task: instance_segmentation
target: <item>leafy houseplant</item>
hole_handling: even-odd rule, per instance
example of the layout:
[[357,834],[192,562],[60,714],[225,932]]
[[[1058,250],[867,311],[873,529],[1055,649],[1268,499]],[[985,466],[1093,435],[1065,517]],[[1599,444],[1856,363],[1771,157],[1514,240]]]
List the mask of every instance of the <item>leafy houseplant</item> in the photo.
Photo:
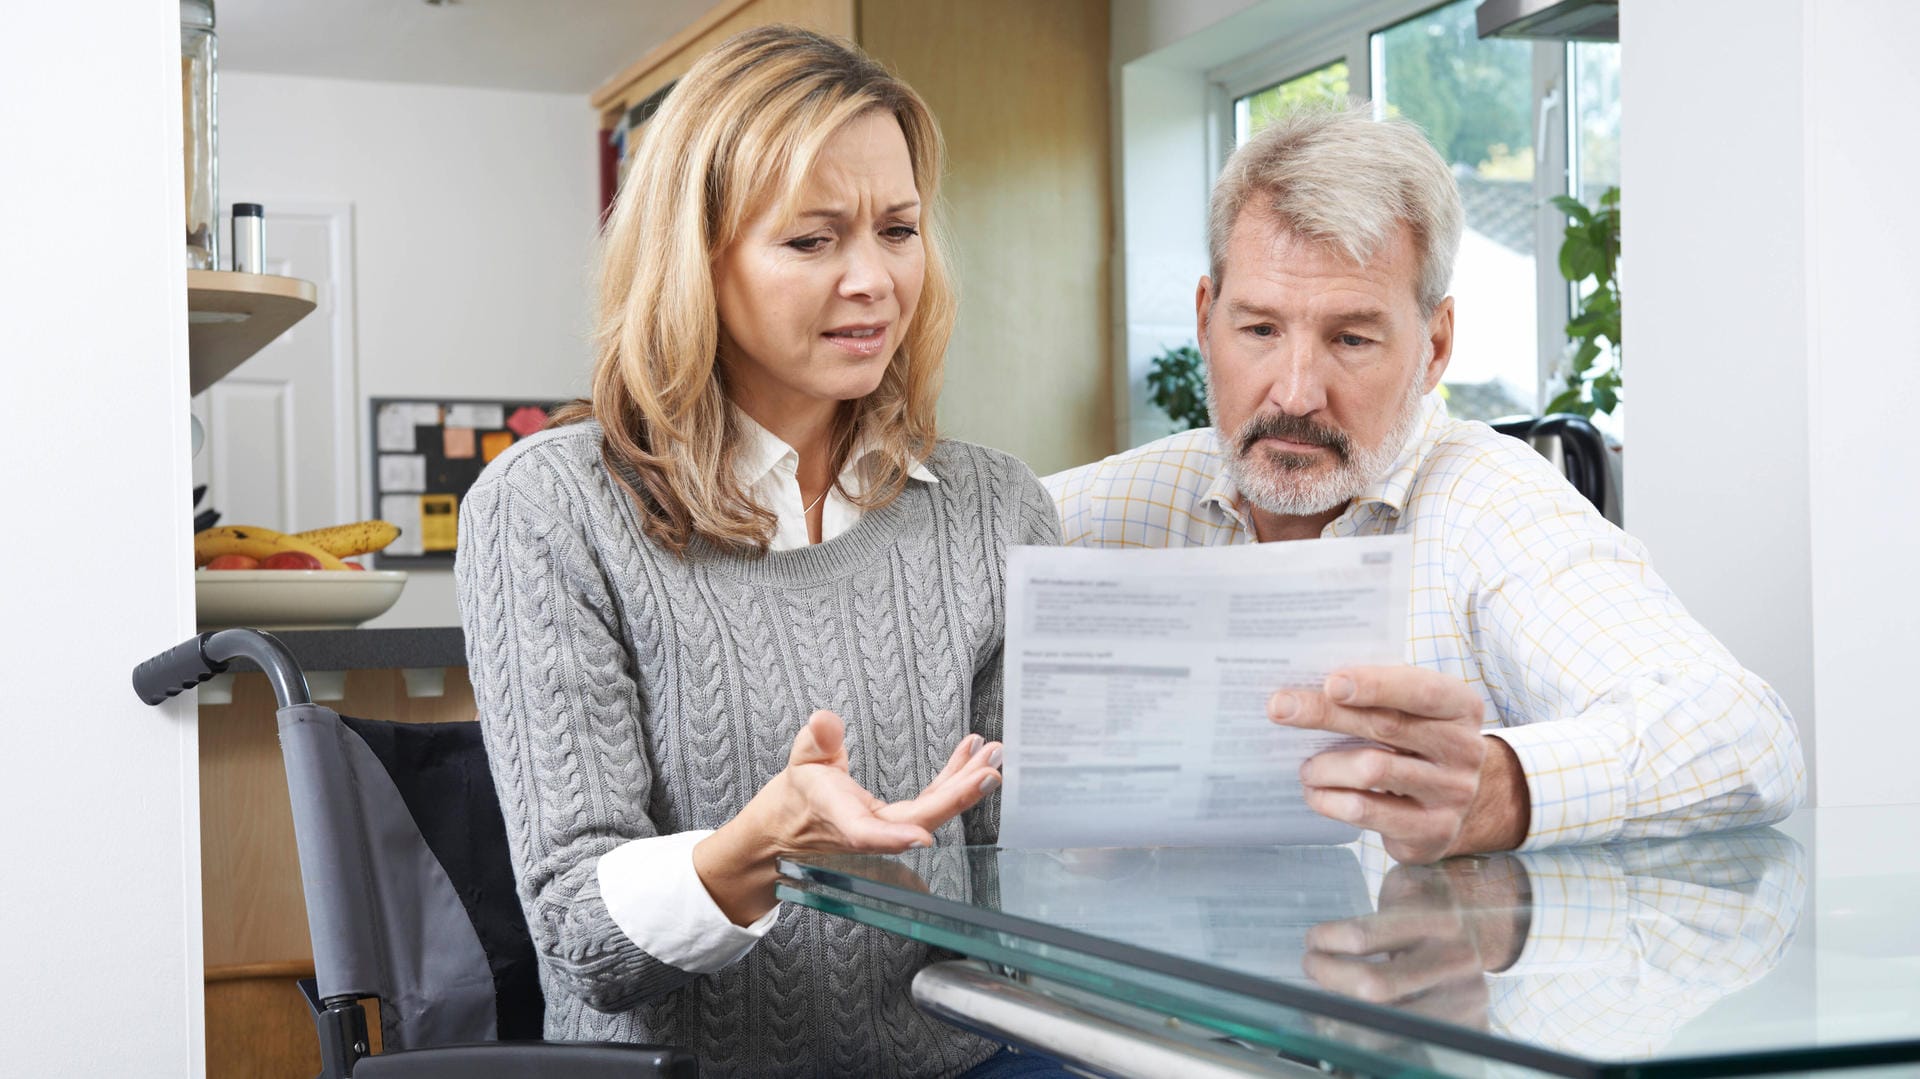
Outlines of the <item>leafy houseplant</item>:
[[[1573,350],[1566,370],[1566,386],[1547,406],[1546,413],[1568,412],[1590,418],[1597,413],[1610,413],[1621,400],[1621,293],[1617,274],[1620,251],[1619,188],[1610,186],[1600,197],[1597,211],[1569,196],[1556,196],[1550,201],[1570,218],[1559,254],[1560,274],[1573,286],[1592,278],[1594,284],[1565,328]],[[1605,350],[1613,361],[1605,370],[1594,371],[1595,362]]]
[[1151,402],[1166,413],[1175,423],[1177,430],[1187,430],[1211,425],[1207,404],[1205,366],[1199,351],[1192,345],[1182,345],[1165,351],[1154,359],[1146,377]]

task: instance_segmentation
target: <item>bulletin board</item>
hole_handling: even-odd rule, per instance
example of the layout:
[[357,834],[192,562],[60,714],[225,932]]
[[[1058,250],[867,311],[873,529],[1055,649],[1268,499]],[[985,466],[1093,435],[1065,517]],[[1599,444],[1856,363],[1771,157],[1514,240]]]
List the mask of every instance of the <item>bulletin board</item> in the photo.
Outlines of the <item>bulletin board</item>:
[[372,437],[371,506],[375,516],[397,525],[402,533],[388,548],[374,556],[377,568],[452,568],[457,543],[460,504],[487,464],[515,443],[544,428],[553,410],[562,402],[530,399],[414,397],[370,399],[369,428]]

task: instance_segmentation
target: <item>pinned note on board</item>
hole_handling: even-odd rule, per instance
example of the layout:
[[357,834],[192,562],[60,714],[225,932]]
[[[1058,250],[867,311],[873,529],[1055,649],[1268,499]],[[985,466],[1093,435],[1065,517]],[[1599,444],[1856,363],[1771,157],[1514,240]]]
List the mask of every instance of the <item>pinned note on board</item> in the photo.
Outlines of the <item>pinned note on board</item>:
[[407,398],[377,398],[369,401],[372,454],[370,505],[379,508],[380,516],[401,526],[403,538],[374,558],[380,568],[451,567],[457,547],[459,506],[487,466],[520,441],[544,429],[560,400],[484,399],[419,396]]

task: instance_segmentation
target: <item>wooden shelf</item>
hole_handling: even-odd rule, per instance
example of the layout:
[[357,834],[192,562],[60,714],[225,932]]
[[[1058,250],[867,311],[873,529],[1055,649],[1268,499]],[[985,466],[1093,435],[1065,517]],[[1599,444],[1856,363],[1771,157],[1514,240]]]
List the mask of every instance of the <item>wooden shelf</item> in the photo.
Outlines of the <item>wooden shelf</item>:
[[317,304],[317,291],[313,282],[287,277],[219,271],[188,270],[188,296],[190,353],[190,393],[198,394],[245,361],[311,312]]

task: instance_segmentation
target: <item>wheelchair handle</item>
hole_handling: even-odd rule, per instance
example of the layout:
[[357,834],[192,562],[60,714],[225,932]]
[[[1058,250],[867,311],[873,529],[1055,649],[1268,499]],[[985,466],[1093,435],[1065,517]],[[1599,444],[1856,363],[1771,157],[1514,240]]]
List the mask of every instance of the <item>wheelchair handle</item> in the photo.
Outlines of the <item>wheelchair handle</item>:
[[270,634],[252,629],[231,629],[202,633],[140,663],[134,669],[132,679],[134,691],[145,704],[154,705],[227,671],[229,664],[236,659],[249,659],[265,673],[275,692],[279,708],[313,701],[302,670],[289,649]]

